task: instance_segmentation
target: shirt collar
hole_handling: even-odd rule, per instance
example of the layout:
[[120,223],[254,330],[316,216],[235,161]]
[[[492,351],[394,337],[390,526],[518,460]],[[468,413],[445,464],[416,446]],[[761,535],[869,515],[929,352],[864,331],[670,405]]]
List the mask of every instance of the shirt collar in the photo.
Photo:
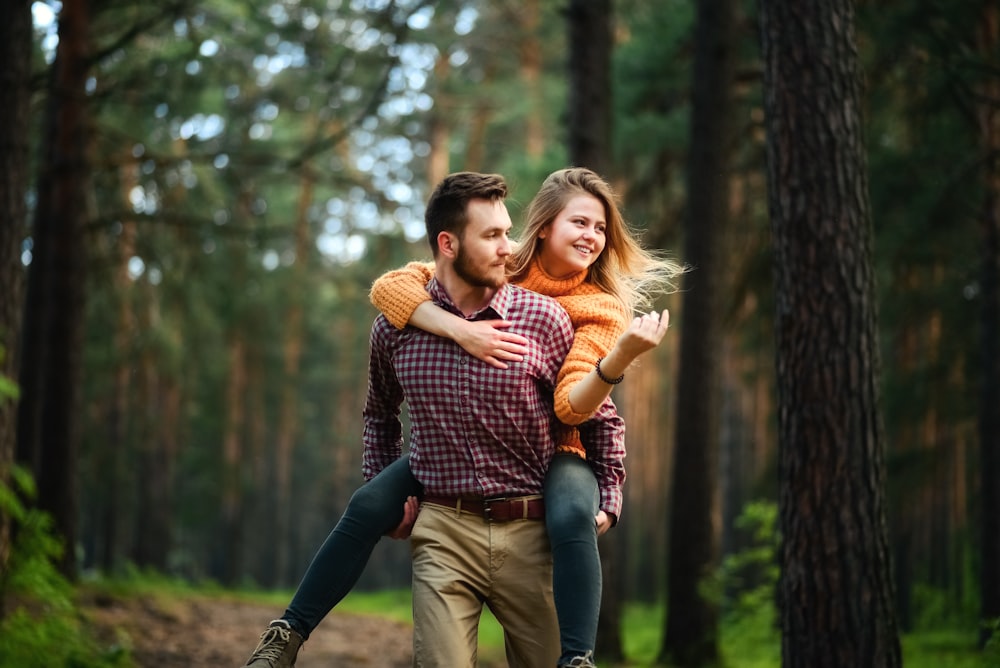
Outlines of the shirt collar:
[[[510,283],[506,283],[497,290],[489,303],[483,308],[466,318],[470,320],[489,319],[499,319],[506,320],[513,297],[513,290]],[[465,318],[464,314],[454,304],[443,286],[434,278],[427,284],[427,291],[434,302],[452,312]]]

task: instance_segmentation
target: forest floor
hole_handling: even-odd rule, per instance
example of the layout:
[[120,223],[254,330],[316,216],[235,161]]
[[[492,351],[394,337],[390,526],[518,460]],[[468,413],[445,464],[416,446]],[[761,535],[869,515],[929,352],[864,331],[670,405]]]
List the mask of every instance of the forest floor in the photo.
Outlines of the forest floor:
[[[133,597],[99,594],[82,602],[81,607],[95,634],[106,647],[117,645],[127,647],[139,668],[240,668],[252,652],[267,624],[282,612],[273,606],[205,595],[188,595],[181,597]],[[342,614],[333,612],[323,621],[300,651],[295,668],[403,668],[411,665],[412,628],[408,625],[374,616]]]

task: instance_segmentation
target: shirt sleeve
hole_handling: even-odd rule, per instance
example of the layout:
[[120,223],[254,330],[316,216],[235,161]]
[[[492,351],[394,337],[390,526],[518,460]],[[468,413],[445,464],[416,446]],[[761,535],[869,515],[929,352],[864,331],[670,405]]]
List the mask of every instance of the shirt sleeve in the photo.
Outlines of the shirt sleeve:
[[573,320],[575,335],[573,345],[566,357],[559,374],[554,402],[557,417],[565,424],[579,425],[591,417],[594,413],[576,413],[569,402],[569,395],[574,386],[593,370],[598,359],[605,357],[628,326],[629,314],[619,300],[607,294],[589,294],[584,296],[559,300],[565,305]]
[[587,458],[596,476],[600,493],[600,509],[612,516],[613,522],[617,523],[621,515],[623,503],[623,487],[626,477],[624,459],[626,454],[624,437],[625,431],[625,421],[619,416],[612,400],[608,397],[592,418],[578,427],[587,453]]
[[562,367],[566,358],[574,345],[575,335],[573,324],[570,317],[561,306],[556,308],[556,314],[552,321],[548,346],[548,354],[546,358],[545,376],[551,390],[554,394],[557,389]]
[[435,276],[433,263],[411,262],[402,268],[387,272],[375,280],[370,291],[370,301],[396,329],[401,329],[405,327],[416,308],[426,301],[430,301],[430,297],[426,290],[426,285]]
[[363,413],[364,422],[362,472],[366,480],[370,480],[383,469],[402,455],[402,428],[400,413],[404,396],[392,366],[390,344],[394,331],[386,319],[380,315],[373,324],[370,340],[369,380],[365,407]]

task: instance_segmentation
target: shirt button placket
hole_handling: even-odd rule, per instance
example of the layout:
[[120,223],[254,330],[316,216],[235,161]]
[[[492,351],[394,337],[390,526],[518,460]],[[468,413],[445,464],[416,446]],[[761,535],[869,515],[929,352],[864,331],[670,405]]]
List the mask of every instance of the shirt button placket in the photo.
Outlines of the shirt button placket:
[[459,349],[456,354],[458,355],[458,382],[457,386],[459,403],[462,408],[460,412],[462,426],[465,432],[465,437],[474,475],[481,489],[483,488],[482,473],[478,470],[475,446],[475,435],[472,422],[472,413],[470,405],[471,366],[469,362],[469,355],[463,350]]

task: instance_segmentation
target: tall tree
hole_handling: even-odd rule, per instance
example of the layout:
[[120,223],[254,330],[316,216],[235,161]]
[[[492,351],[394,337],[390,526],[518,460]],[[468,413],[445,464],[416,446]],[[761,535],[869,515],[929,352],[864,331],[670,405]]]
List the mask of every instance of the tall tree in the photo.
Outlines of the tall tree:
[[[569,47],[568,68],[567,146],[570,164],[590,168],[608,178],[612,159],[611,128],[612,92],[610,82],[613,14],[611,0],[570,0],[566,13]],[[620,661],[624,656],[620,631],[621,609],[621,596],[617,575],[617,536],[613,532],[600,540],[603,585],[595,653],[609,661]]]
[[275,503],[279,526],[276,570],[282,578],[289,570],[296,574],[300,566],[290,564],[289,549],[291,533],[289,529],[295,522],[295,511],[292,501],[292,472],[297,443],[301,437],[300,415],[298,409],[300,402],[300,369],[305,341],[303,321],[305,305],[302,295],[306,292],[307,268],[313,240],[309,224],[309,210],[314,205],[315,176],[311,170],[304,170],[295,212],[294,227],[294,262],[291,269],[291,288],[283,320],[284,326],[282,351],[284,380],[280,392],[279,420],[275,451]]
[[886,522],[882,424],[879,409],[879,353],[872,251],[872,228],[861,115],[861,82],[854,30],[854,6],[850,0],[806,4],[784,0],[763,0],[760,7],[768,165],[769,202],[775,254],[781,553],[780,597],[783,665],[794,668],[901,666],[901,654],[893,602],[893,587]]
[[[980,584],[981,616],[981,641],[984,647],[990,636],[991,623],[1000,618],[1000,409],[1000,276],[1000,74],[993,70],[992,75],[982,84],[977,116],[983,152],[984,198],[981,216],[982,240],[982,266],[980,279],[982,296],[981,349],[982,377],[979,416],[981,503],[980,518],[981,563]],[[1000,46],[1000,11],[995,2],[983,2],[978,41],[979,51],[987,62]]]
[[718,606],[702,585],[718,564],[718,538],[715,518],[719,441],[719,374],[722,349],[722,323],[725,277],[723,246],[729,219],[730,154],[733,146],[732,98],[735,3],[730,0],[703,0],[697,4],[691,107],[691,138],[687,170],[687,205],[683,220],[684,260],[695,269],[686,276],[682,305],[674,460],[669,523],[670,539],[667,579],[667,614],[661,658],[682,666],[713,665],[718,659]]
[[32,240],[32,260],[29,270],[20,378],[23,392],[18,419],[18,459],[29,465],[38,480],[39,506],[52,514],[65,545],[60,567],[66,576],[75,577],[74,547],[76,535],[77,397],[82,363],[83,295],[85,252],[87,106],[86,84],[89,66],[89,0],[65,0],[59,15],[58,46],[51,73],[45,117]]
[[[27,0],[5,2],[0,9],[0,54],[5,65],[0,75],[0,89],[5,91],[5,103],[0,106],[0,486],[8,483],[15,452],[17,401],[10,386],[17,376],[18,345],[24,299],[21,247],[26,231],[29,149],[29,126],[31,58],[31,3]],[[5,571],[10,549],[10,514],[0,511],[0,571]],[[0,600],[0,616],[4,610]]]
[[603,175],[608,176],[612,155],[611,146],[612,92],[610,76],[611,66],[613,12],[611,0],[569,0],[566,14],[568,29],[568,74],[567,139],[570,161],[576,166],[587,167]]
[[544,121],[542,115],[543,110],[542,77],[543,72],[542,51],[538,29],[541,16],[539,0],[517,3],[512,17],[520,28],[518,44],[520,80],[524,83],[526,96],[529,102],[527,111],[524,151],[528,157],[536,160],[542,157],[545,147]]

